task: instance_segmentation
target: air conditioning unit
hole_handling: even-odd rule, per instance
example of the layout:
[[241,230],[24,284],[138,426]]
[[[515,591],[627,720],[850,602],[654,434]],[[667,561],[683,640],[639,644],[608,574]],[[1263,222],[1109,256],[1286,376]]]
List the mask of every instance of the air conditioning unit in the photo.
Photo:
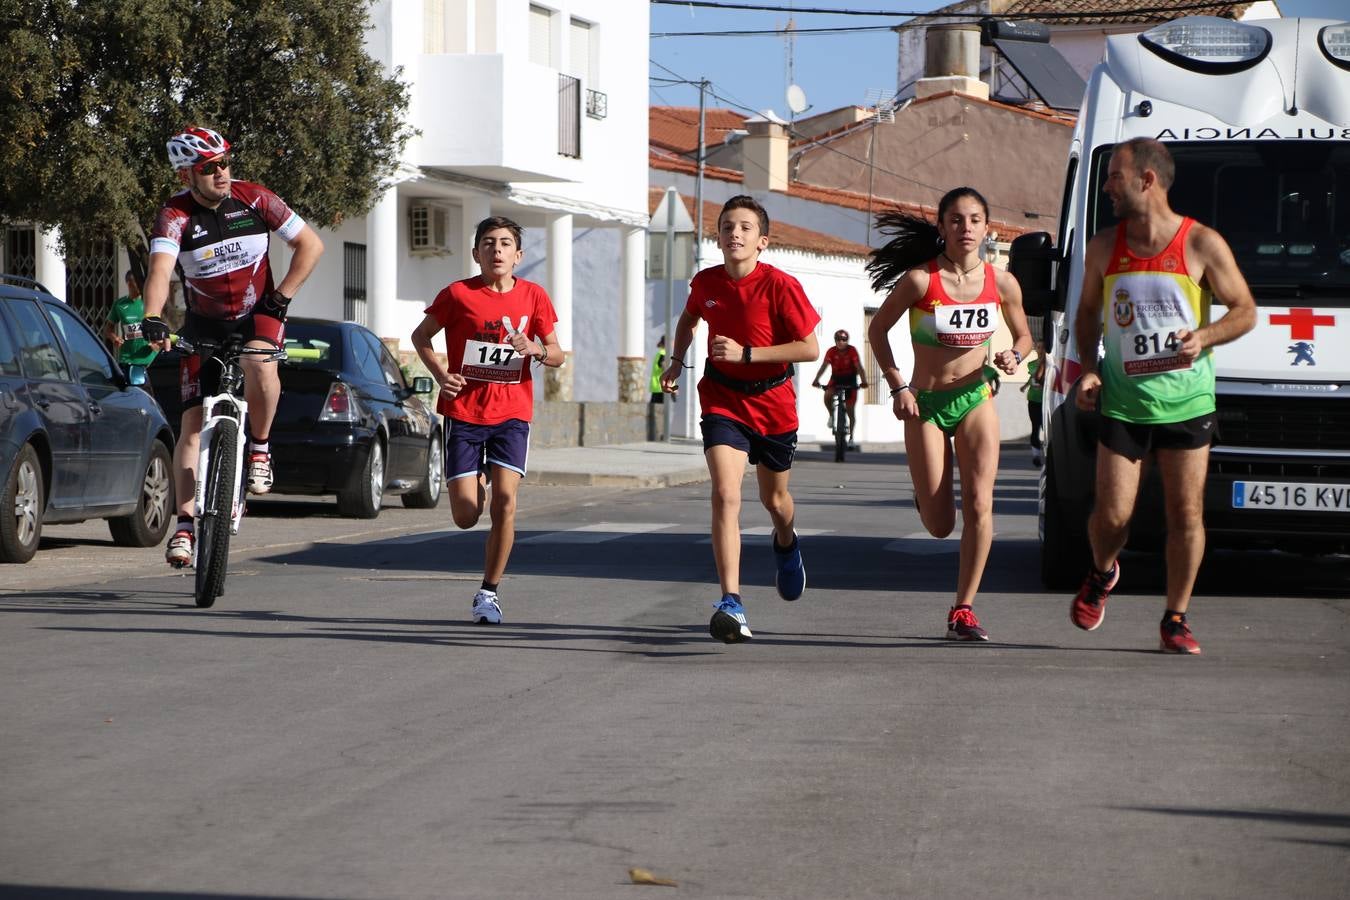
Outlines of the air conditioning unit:
[[409,211],[409,228],[410,250],[413,255],[438,256],[450,255],[452,251],[450,245],[450,208],[436,201],[415,199],[410,202]]

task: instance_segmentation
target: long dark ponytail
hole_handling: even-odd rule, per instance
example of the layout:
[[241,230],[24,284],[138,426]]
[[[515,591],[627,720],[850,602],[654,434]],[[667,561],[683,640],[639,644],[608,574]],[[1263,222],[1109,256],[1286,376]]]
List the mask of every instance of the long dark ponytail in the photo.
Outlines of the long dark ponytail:
[[[907,271],[926,264],[944,251],[944,244],[938,227],[924,218],[896,211],[880,213],[875,219],[878,232],[892,237],[883,245],[872,251],[865,269],[870,276],[873,290],[879,292],[889,290]],[[940,221],[953,203],[964,197],[971,197],[981,205],[988,221],[988,201],[972,187],[960,187],[949,191],[940,200],[936,217]]]

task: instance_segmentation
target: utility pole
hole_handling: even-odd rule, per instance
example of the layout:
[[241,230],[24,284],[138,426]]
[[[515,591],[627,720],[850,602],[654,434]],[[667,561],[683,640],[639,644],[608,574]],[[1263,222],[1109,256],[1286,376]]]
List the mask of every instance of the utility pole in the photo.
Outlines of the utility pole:
[[[668,366],[672,357],[675,340],[673,330],[673,304],[675,253],[675,230],[676,224],[675,204],[681,202],[677,190],[674,186],[669,186],[666,193],[667,215],[665,242],[665,280],[666,284],[665,321],[666,358]],[[669,444],[672,440],[671,428],[672,410],[676,394],[672,394],[662,402],[665,440]],[[689,395],[693,395],[692,388]]]
[[695,227],[694,259],[693,274],[701,270],[703,227],[703,186],[705,171],[705,162],[706,92],[710,82],[704,79],[699,82],[698,147],[697,151],[695,193],[693,218]]

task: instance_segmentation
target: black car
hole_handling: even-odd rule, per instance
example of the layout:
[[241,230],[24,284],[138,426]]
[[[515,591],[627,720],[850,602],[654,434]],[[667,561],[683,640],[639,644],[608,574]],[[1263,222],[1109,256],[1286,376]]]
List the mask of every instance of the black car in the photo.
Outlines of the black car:
[[[385,494],[400,494],[405,507],[430,509],[439,503],[444,487],[442,422],[423,398],[435,385],[429,377],[406,379],[394,356],[372,332],[359,324],[293,317],[285,325],[286,347],[319,350],[319,359],[292,358],[280,363],[282,393],[269,437],[273,464],[274,494],[336,495],[341,514],[359,518],[377,517]],[[155,392],[177,428],[181,405],[178,381],[178,354],[162,353],[149,370]]]
[[30,279],[0,275],[0,478],[0,562],[27,563],[37,550],[43,525],[106,518],[114,544],[147,548],[161,542],[173,520],[174,496],[171,463],[173,433],[159,405],[147,392],[135,386],[78,313]]

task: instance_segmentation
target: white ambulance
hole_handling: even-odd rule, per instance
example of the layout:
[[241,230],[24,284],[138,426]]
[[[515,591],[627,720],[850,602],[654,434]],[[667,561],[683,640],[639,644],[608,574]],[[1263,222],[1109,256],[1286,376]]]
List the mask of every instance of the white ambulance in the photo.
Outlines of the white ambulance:
[[[1166,142],[1176,161],[1176,179],[1169,196],[1173,209],[1216,228],[1228,241],[1259,305],[1257,327],[1238,341],[1216,348],[1217,433],[1212,449],[1203,511],[1210,546],[1272,546],[1305,553],[1350,552],[1350,21],[1277,19],[1241,22],[1209,17],[1186,17],[1139,34],[1108,37],[1105,57],[1090,77],[1072,141],[1058,237],[1039,232],[1015,240],[1010,267],[1022,283],[1030,315],[1044,315],[1048,365],[1044,402],[1046,451],[1040,493],[1042,576],[1048,587],[1076,587],[1087,565],[1086,520],[1093,501],[1097,414],[1079,412],[1074,401],[1080,366],[1073,325],[1082,283],[1085,245],[1093,234],[1116,223],[1103,189],[1112,145],[1142,135]],[[1131,528],[1131,546],[1147,550],[1165,540],[1160,483],[1150,466]],[[1227,310],[1215,303],[1214,319]]]

